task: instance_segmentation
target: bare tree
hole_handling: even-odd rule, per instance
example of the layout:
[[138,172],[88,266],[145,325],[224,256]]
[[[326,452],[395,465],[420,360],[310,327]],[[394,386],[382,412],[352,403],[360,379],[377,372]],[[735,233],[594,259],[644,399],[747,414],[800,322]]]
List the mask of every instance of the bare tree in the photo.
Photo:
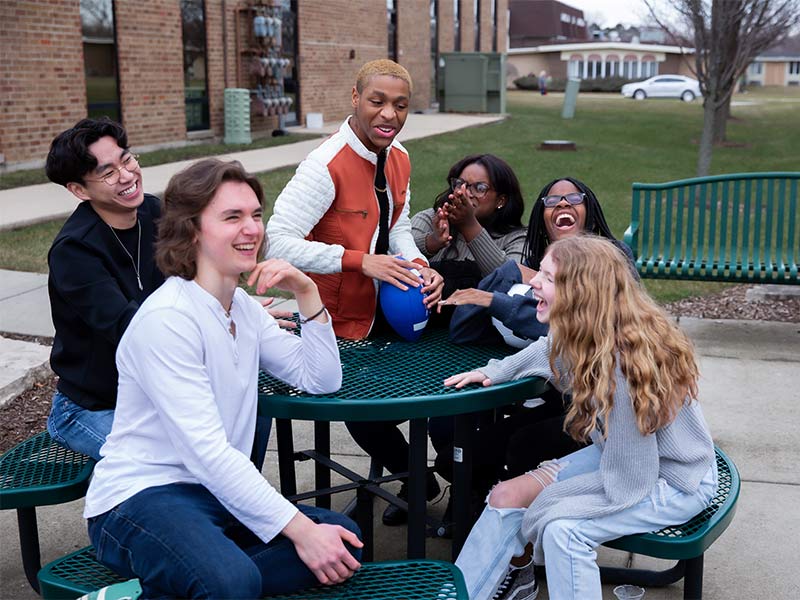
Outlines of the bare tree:
[[[697,176],[707,175],[710,171],[713,144],[725,141],[727,119],[730,114],[730,101],[738,80],[755,57],[769,47],[781,42],[800,21],[800,0],[670,0],[670,4],[681,20],[693,33],[695,61],[690,68],[698,80],[703,95],[704,122],[699,149]],[[668,25],[655,6],[654,0],[645,0],[653,18],[678,40],[677,27]]]

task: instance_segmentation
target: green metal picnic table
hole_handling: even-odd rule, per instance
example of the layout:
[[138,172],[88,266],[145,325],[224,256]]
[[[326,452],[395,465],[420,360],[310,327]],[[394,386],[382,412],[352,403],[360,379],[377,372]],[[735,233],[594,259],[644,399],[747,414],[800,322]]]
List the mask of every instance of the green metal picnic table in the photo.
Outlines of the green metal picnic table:
[[[454,518],[453,557],[457,555],[466,537],[471,473],[471,420],[468,414],[496,408],[540,396],[549,385],[540,378],[529,378],[488,387],[472,385],[460,390],[445,387],[442,382],[447,376],[481,367],[492,358],[501,358],[516,351],[508,346],[467,346],[451,344],[445,330],[428,330],[418,342],[409,343],[392,336],[380,336],[364,340],[338,340],[343,372],[343,385],[336,394],[317,396],[301,392],[263,373],[259,379],[259,412],[276,418],[281,489],[284,495],[299,500],[315,497],[318,505],[329,506],[330,494],[355,489],[359,498],[358,520],[366,541],[371,539],[371,496],[376,495],[405,508],[403,501],[381,488],[380,484],[404,474],[377,478],[358,474],[330,459],[329,421],[356,421],[409,420],[409,513],[407,554],[409,558],[425,558],[427,417],[452,416],[456,417],[454,479],[451,492],[454,496]],[[294,452],[291,427],[291,419],[315,421],[315,449]],[[295,458],[316,460],[316,488],[313,492],[297,494],[294,466]],[[351,482],[331,488],[330,478],[332,469]]]

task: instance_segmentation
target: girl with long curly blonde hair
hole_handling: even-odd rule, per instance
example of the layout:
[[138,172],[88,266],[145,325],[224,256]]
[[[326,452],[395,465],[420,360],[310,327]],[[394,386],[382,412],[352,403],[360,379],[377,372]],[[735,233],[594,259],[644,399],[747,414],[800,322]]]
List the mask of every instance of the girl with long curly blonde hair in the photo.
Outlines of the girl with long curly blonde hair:
[[[646,293],[632,273],[625,255],[607,240],[593,236],[575,236],[551,244],[531,285],[538,301],[537,320],[549,324],[551,333],[518,353],[480,368],[448,378],[444,384],[462,387],[470,383],[492,384],[528,376],[546,377],[556,386],[573,394],[564,427],[575,440],[592,440],[592,444],[564,457],[543,463],[535,470],[496,485],[487,499],[487,507],[474,527],[456,563],[464,573],[471,599],[508,598],[531,600],[539,592],[532,564],[545,564],[550,598],[601,599],[602,593],[594,548],[606,541],[686,521],[706,507],[716,491],[717,480],[712,439],[696,398],[698,373],[691,342]],[[509,567],[510,558],[521,555],[527,542],[533,542],[533,557],[525,568]]]

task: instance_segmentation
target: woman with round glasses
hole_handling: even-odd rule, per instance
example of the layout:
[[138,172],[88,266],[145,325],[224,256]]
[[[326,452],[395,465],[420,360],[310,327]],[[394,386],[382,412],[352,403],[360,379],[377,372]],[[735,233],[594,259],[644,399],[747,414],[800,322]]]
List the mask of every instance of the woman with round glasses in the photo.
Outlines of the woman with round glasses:
[[432,208],[417,213],[412,219],[413,236],[418,247],[445,279],[443,298],[458,289],[477,285],[480,280],[509,260],[518,261],[522,259],[525,240],[525,229],[521,221],[524,203],[518,180],[510,166],[500,158],[491,154],[469,155],[452,166],[448,174],[448,188],[438,195]]
[[[626,255],[632,266],[633,258],[630,248],[613,237],[595,193],[582,182],[571,177],[554,179],[542,188],[533,206],[527,230],[521,263],[508,261],[480,281],[476,288],[458,290],[440,304],[456,306],[450,322],[450,340],[464,344],[494,344],[506,342],[522,348],[548,333],[548,326],[537,320],[537,301],[530,292],[528,283],[536,274],[548,246],[553,242],[586,232],[608,238]],[[476,491],[476,508],[480,510],[485,493],[497,480],[516,476],[538,465],[541,461],[575,451],[582,447],[563,432],[565,402],[558,391],[543,394],[543,402],[529,402],[522,406],[511,409],[511,415],[494,423],[481,423],[474,440],[473,487]],[[452,419],[443,417],[429,420],[429,431],[432,442],[437,452],[436,471],[447,480],[452,479]]]

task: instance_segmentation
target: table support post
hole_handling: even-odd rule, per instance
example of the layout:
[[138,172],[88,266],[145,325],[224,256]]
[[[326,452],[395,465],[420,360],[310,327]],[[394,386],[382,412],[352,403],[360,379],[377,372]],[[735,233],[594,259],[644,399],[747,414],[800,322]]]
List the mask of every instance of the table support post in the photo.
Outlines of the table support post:
[[453,496],[453,511],[454,521],[452,547],[452,560],[455,561],[466,539],[470,525],[471,516],[470,511],[472,463],[472,455],[473,415],[467,414],[462,414],[455,417],[453,469],[453,484],[450,492]]
[[362,552],[362,562],[372,562],[373,558],[374,540],[374,504],[372,494],[365,487],[361,486],[356,491],[356,520],[362,534],[361,538],[364,544]]
[[[315,421],[314,426],[314,430],[315,448],[317,452],[323,455],[327,458],[330,458],[330,423],[327,421]],[[331,487],[331,475],[330,471],[324,464],[315,461],[315,485],[317,490]],[[325,496],[318,496],[315,501],[318,508],[331,509],[331,497],[327,495]]]
[[22,507],[17,509],[17,515],[21,554],[24,571],[27,579],[32,588],[39,594],[38,572],[41,568],[41,562],[37,520],[35,507]]
[[294,496],[297,492],[294,459],[293,437],[291,420],[287,419],[276,419],[276,426],[279,466],[279,473],[281,490],[282,496]]
[[419,558],[425,558],[426,551],[425,536],[427,465],[427,419],[423,418],[410,419],[409,436],[409,458],[408,499],[409,511],[407,538],[407,555],[409,559]]

